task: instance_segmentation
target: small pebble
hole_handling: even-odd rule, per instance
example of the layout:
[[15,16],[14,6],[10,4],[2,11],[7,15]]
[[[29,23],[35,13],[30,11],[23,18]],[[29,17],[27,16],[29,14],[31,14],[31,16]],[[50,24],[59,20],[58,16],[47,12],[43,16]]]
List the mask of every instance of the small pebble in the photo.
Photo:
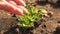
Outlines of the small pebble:
[[16,30],[19,34],[19,28],[16,28]]
[[50,17],[52,17],[53,13],[54,12],[48,12],[47,16],[48,15]]

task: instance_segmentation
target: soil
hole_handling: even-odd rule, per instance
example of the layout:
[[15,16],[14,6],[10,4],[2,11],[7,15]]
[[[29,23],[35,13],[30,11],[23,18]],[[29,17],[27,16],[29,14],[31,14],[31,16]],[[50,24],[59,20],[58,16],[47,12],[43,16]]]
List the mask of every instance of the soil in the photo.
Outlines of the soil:
[[[49,16],[48,17],[44,17],[38,24],[36,22],[36,26],[33,28],[31,28],[24,30],[23,29],[18,27],[17,24],[16,17],[12,17],[12,15],[11,14],[7,14],[9,13],[4,11],[2,12],[1,10],[0,15],[1,15],[0,18],[0,32],[3,31],[4,31],[4,34],[60,34],[60,1],[58,0],[51,0],[53,1],[49,0],[42,0],[44,1],[38,0],[24,0],[27,5],[29,6],[33,5],[31,6],[34,6],[39,9],[41,8],[45,9],[48,13]],[[19,32],[16,31],[16,28],[18,28]],[[3,12],[4,12],[4,13],[3,14]],[[15,23],[15,21],[16,21],[16,22]]]

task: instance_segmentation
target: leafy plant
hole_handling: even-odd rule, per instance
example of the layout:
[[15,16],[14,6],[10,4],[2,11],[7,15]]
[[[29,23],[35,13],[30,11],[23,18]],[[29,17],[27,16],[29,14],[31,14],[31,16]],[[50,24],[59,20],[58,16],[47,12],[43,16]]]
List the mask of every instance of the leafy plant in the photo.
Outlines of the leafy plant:
[[34,22],[37,22],[41,20],[43,16],[47,13],[46,10],[42,9],[38,9],[32,6],[31,6],[27,8],[28,12],[28,14],[24,14],[22,17],[21,15],[19,19],[18,17],[18,26],[23,27],[34,27]]

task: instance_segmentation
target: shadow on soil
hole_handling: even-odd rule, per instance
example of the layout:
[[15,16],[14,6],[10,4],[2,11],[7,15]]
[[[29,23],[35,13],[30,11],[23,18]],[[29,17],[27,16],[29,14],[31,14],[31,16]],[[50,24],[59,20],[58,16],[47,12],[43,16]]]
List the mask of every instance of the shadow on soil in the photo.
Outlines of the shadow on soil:
[[32,34],[34,33],[30,31],[32,30],[35,29],[38,27],[39,27],[39,25],[43,24],[41,23],[46,21],[42,19],[40,22],[35,22],[34,27],[33,27],[26,29],[21,28],[20,30],[22,33],[23,34]]
[[20,27],[20,30],[22,34],[32,34],[34,33],[30,31],[34,29],[35,29],[42,23],[38,23],[36,21],[34,27],[28,28],[27,29],[23,28]]
[[56,1],[56,3],[52,2],[50,2],[47,0],[43,1],[36,1],[37,4],[43,6],[47,5],[45,4],[49,4],[54,8],[60,8],[60,0]]
[[56,31],[55,30],[53,34],[60,34],[60,27],[58,27],[57,26]]
[[17,33],[15,29],[17,28],[15,27],[10,28],[7,32],[4,32],[4,34],[18,34],[18,31]]
[[[10,28],[7,32],[4,32],[4,34],[32,34],[34,33],[30,31],[34,29],[35,29],[40,25],[41,25],[41,22],[45,21],[42,19],[40,22],[40,23],[36,22],[35,23],[34,27],[29,28],[25,28],[19,27],[18,26]],[[19,32],[16,31],[16,28],[19,28]]]
[[34,33],[30,31],[33,30],[33,28],[23,29],[22,27],[20,30],[22,34],[32,34]]

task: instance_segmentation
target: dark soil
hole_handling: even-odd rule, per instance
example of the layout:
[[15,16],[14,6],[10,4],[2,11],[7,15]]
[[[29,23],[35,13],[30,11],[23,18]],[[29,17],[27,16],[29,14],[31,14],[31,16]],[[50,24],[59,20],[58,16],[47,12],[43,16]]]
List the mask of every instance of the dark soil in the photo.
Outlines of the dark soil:
[[[41,20],[38,24],[36,23],[36,26],[34,28],[30,28],[25,30],[24,29],[20,28],[17,26],[17,20],[16,20],[16,17],[12,17],[11,13],[10,15],[6,12],[3,11],[3,12],[2,11],[0,12],[0,33],[2,31],[4,32],[4,34],[60,34],[60,0],[43,0],[41,1],[41,0],[24,0],[28,6],[31,6],[31,5],[34,6],[39,9],[39,8],[43,8],[44,9],[47,10],[48,13],[50,13],[48,14],[49,16],[48,17],[44,17],[44,19]],[[16,28],[19,28],[19,30],[20,32],[18,32],[16,31]],[[4,12],[4,13],[3,13]]]

